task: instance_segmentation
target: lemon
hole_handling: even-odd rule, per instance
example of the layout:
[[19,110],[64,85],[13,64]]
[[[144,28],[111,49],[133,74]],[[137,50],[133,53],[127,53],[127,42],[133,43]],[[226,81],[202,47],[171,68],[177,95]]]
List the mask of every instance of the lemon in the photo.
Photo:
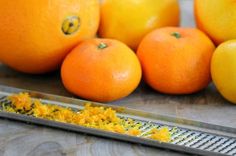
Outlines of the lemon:
[[236,104],[236,40],[229,40],[219,45],[215,51],[212,58],[211,67],[211,72],[213,81],[215,84],[220,93],[228,100],[233,103]]
[[133,49],[136,50],[143,37],[148,33],[157,28],[168,26],[178,26],[180,22],[180,10],[178,0],[103,0],[101,4],[101,17],[99,31],[99,36],[105,38],[109,38],[116,39],[121,41]]

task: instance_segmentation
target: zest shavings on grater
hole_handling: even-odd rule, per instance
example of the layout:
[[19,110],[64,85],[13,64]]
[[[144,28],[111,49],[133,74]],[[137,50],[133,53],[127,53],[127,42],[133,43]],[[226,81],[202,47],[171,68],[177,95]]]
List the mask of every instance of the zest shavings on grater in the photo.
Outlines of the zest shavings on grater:
[[42,103],[40,100],[31,98],[28,93],[20,93],[18,94],[14,94],[7,97],[9,102],[5,103],[1,103],[2,110],[6,112],[16,113],[19,114],[32,116],[37,118],[41,118],[54,121],[61,122],[93,128],[112,132],[117,133],[130,135],[139,137],[143,137],[155,140],[162,142],[171,142],[171,137],[172,131],[170,131],[168,127],[163,126],[158,128],[154,126],[151,131],[148,132],[148,134],[143,135],[144,131],[141,126],[142,124],[135,122],[130,118],[126,119],[118,116],[115,110],[109,108],[94,106],[90,103],[86,103],[83,110],[73,110],[70,108],[49,104]]

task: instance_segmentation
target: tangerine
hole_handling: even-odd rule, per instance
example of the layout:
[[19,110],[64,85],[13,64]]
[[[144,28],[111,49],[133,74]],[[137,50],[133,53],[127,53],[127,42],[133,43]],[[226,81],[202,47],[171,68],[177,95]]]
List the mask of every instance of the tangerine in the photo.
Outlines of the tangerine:
[[61,75],[63,83],[67,90],[76,95],[86,99],[101,102],[107,102],[116,100],[124,97],[130,94],[138,85],[140,81],[141,77],[141,66],[137,57],[133,51],[128,47],[124,44],[118,41],[109,39],[91,39],[85,41],[81,43],[74,49],[68,55],[64,61],[62,65],[61,71]]
[[174,94],[188,94],[193,93],[200,90],[204,88],[208,85],[211,80],[210,69],[210,64],[212,55],[215,48],[214,44],[212,42],[204,33],[197,29],[193,28],[187,28],[168,27],[164,28],[158,29],[148,34],[142,41],[138,49],[137,54],[140,60],[142,66],[144,79],[152,88],[163,93]]

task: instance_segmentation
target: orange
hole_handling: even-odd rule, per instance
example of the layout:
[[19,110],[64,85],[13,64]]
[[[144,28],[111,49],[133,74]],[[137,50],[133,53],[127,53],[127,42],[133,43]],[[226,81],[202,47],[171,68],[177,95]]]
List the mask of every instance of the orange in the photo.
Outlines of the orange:
[[59,67],[59,66],[68,52],[79,42],[85,39],[94,37],[98,28],[99,22],[99,2],[95,0],[24,0],[12,0],[8,1],[0,1],[0,33],[1,31],[0,40],[0,60],[4,63],[17,70],[28,73],[45,73],[54,70]]
[[107,102],[116,100],[124,97],[130,94],[138,85],[140,81],[141,77],[141,67],[138,59],[134,52],[128,47],[124,44],[118,41],[109,39],[91,39],[81,43],[74,49],[68,55],[62,64],[61,73],[63,83],[66,89],[72,93],[83,98],[95,101],[103,102]]
[[223,43],[218,46],[213,55],[211,64],[211,68],[212,78],[214,83],[221,94],[228,100],[235,104],[236,104],[236,56],[236,40],[234,39],[235,40],[230,40]]
[[165,26],[175,26],[179,25],[180,17],[178,0],[103,0],[101,6],[101,22],[99,30],[99,34],[101,37],[117,39],[123,42],[129,46],[133,49],[137,48],[140,42],[145,35],[156,28],[159,28]]
[[138,49],[137,54],[140,60],[143,70],[143,75],[146,82],[154,89],[158,91],[163,93],[174,94],[188,94],[193,93],[200,90],[204,88],[208,85],[211,80],[210,71],[210,64],[212,55],[215,48],[211,40],[202,32],[197,29],[193,28],[187,28],[167,27],[165,28],[158,29],[148,34],[142,41]]
[[236,1],[234,0],[195,0],[195,13],[196,21],[198,28],[205,32],[213,39],[216,44],[219,44],[230,39],[235,39],[236,37]]

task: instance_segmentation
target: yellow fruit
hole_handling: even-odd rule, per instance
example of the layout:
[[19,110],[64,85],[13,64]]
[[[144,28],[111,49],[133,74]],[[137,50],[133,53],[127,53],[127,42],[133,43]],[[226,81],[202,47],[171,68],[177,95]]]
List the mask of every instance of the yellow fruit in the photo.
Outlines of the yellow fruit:
[[98,28],[99,22],[99,2],[96,0],[7,0],[9,1],[0,0],[0,60],[6,64],[17,70],[28,73],[45,73],[54,70],[59,66],[66,55],[77,43],[85,39],[94,37]]
[[196,21],[198,28],[199,28],[205,32],[213,39],[216,44],[219,44],[230,39],[235,39],[236,37],[236,1],[234,0],[195,0],[195,13]]
[[136,49],[142,38],[148,33],[156,28],[167,26],[175,26],[179,25],[179,5],[177,0],[103,0],[101,6],[101,22],[99,30],[99,34],[101,37],[117,39],[125,43],[133,49]]
[[214,82],[216,86],[219,91],[225,98],[233,103],[236,103],[236,40],[232,40],[225,42],[220,45],[219,46],[214,53],[213,56],[211,64],[211,70],[213,82]]

